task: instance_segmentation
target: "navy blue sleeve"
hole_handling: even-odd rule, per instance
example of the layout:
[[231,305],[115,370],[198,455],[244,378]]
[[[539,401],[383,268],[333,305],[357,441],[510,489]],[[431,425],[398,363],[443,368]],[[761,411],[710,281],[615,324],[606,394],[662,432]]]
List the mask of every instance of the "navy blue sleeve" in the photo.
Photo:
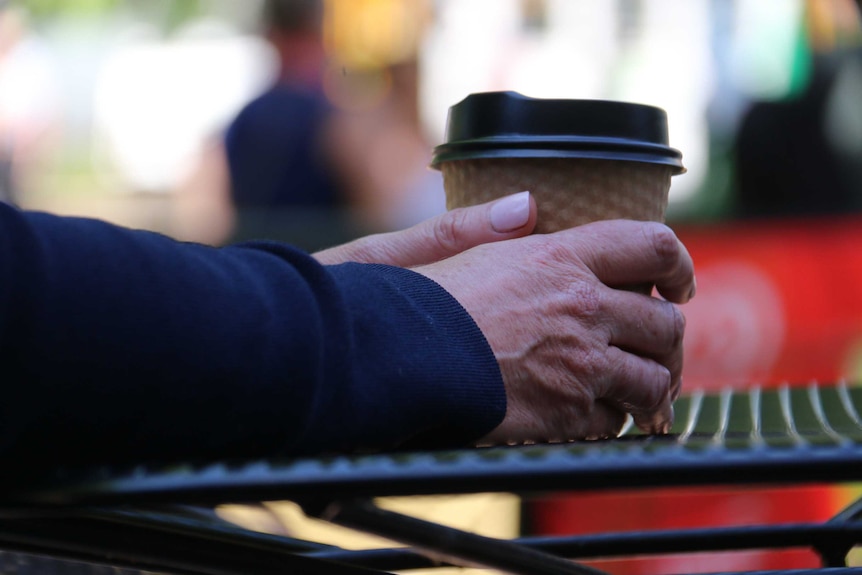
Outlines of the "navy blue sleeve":
[[471,318],[445,290],[416,272],[388,266],[355,264],[323,267],[307,254],[282,244],[258,242],[221,248],[179,242],[155,233],[129,230],[98,221],[18,211],[0,205],[0,356],[3,365],[0,406],[0,461],[37,456],[50,465],[261,457],[393,448],[409,442],[441,446],[463,445],[491,430],[505,414],[505,395],[501,375],[488,344]]

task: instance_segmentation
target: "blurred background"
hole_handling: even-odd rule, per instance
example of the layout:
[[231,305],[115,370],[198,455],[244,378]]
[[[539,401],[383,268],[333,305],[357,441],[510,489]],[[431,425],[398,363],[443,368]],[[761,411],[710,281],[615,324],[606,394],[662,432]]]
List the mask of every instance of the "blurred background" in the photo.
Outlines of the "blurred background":
[[[0,0],[0,198],[26,208],[93,217],[214,245],[255,237],[283,238],[311,251],[373,231],[397,230],[444,211],[441,175],[427,168],[433,146],[442,141],[448,107],[475,91],[514,90],[533,97],[618,99],[660,106],[668,112],[671,145],[681,150],[688,172],[673,179],[668,220],[690,249],[698,269],[698,297],[687,307],[685,383],[688,389],[759,385],[803,385],[811,381],[859,380],[862,370],[862,16],[852,0],[251,0]],[[824,519],[859,492],[816,489],[749,494],[702,492],[583,499],[565,496],[524,505],[515,498],[479,499],[473,517],[491,518],[491,534],[573,532],[641,525],[648,518],[652,526]],[[811,555],[748,553],[731,556],[685,557],[660,565],[613,565],[614,573],[810,566]],[[275,531],[298,524],[284,510],[267,505],[236,519]],[[461,499],[443,515],[473,521]]]
[[[322,138],[323,124],[302,135],[307,144],[325,146],[334,188],[327,202],[353,213],[360,228],[393,230],[443,210],[440,177],[426,168],[432,146],[442,141],[448,107],[473,91],[514,90],[537,97],[622,99],[656,105],[668,110],[671,144],[683,151],[688,173],[673,180],[670,218],[676,223],[783,212],[804,214],[853,210],[859,206],[860,111],[859,18],[852,0],[345,0],[298,1],[286,14],[272,14],[262,0],[238,3],[225,0],[1,0],[0,5],[0,152],[2,193],[24,207],[95,216],[192,239],[220,244],[233,238],[236,223],[218,208],[229,187],[218,147],[242,107],[278,83],[306,92],[318,105],[331,107],[330,137]],[[772,163],[799,154],[797,166],[823,185],[817,193],[805,193],[796,178],[771,178]],[[250,120],[251,124],[287,103],[279,100]],[[809,138],[793,150],[787,140],[795,134]],[[270,141],[287,157],[290,141]]]

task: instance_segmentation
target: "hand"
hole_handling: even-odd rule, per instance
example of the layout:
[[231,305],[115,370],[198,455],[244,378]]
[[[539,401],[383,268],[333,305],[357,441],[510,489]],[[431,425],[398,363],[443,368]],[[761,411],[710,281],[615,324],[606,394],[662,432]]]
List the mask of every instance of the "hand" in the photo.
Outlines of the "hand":
[[[684,303],[694,295],[695,286],[692,259],[669,227],[656,223],[619,220],[598,222],[559,232],[480,246],[440,262],[415,269],[443,286],[467,309],[485,335],[499,363],[506,388],[508,404],[505,419],[481,443],[508,443],[530,441],[557,441],[616,436],[630,412],[639,428],[651,433],[668,432],[673,420],[672,402],[679,393],[681,382],[684,317],[672,302]],[[645,283],[654,284],[665,300],[622,288]]]
[[364,263],[377,263],[403,267],[410,267],[432,263],[467,250],[477,245],[520,237],[530,234],[535,226],[537,214],[535,201],[528,192],[520,192],[495,201],[467,208],[455,209],[402,231],[367,236],[344,245],[317,252],[313,256],[322,263],[329,265],[350,261]]

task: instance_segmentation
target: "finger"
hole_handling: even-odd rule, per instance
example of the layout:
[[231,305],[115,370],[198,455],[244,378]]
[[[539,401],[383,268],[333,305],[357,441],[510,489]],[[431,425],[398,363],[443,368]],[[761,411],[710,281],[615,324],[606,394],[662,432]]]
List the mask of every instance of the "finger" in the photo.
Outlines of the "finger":
[[637,414],[632,414],[634,423],[640,430],[650,434],[666,434],[670,432],[674,422],[674,410],[669,396],[659,408],[652,412]]
[[669,272],[665,277],[657,278],[655,282],[658,293],[669,301],[677,303],[686,303],[694,297],[696,292],[696,280],[693,261],[685,245],[677,239],[677,246],[679,250],[678,265]]
[[608,331],[609,343],[628,352],[654,360],[666,368],[671,376],[671,396],[675,401],[681,390],[684,352],[683,339],[685,328],[685,317],[675,304],[633,293],[617,290],[608,298],[607,307],[608,320],[603,324]]
[[626,413],[632,414],[636,425],[645,431],[652,433],[668,432],[673,421],[673,412],[671,406],[671,373],[666,367],[653,360],[637,356],[611,346],[608,350],[609,364],[611,368],[608,374],[606,387],[599,397],[610,402]]
[[324,263],[335,263],[339,261],[357,261],[365,263],[382,263],[395,266],[410,267],[429,264],[460,253],[478,245],[525,236],[531,233],[535,227],[537,212],[535,201],[530,193],[525,191],[507,196],[496,201],[469,207],[455,209],[402,231],[369,236],[343,246],[315,254],[316,258]]
[[681,348],[686,324],[685,317],[677,305],[660,299],[622,290],[607,290],[607,295],[602,301],[604,326],[608,331],[609,344],[652,357],[664,357]]
[[413,261],[405,261],[400,265],[409,266],[427,264],[455,255],[478,245],[525,236],[532,232],[536,222],[537,212],[535,201],[530,193],[526,191],[507,196],[496,201],[470,207],[454,209],[438,217],[410,228],[400,238],[406,248],[403,253]]
[[642,284],[655,284],[660,294],[668,300],[679,303],[687,302],[695,293],[694,267],[690,254],[669,227],[655,222],[640,222],[628,220],[608,220],[588,224],[561,233],[571,234],[574,238],[570,248],[602,282],[608,285],[621,287]]

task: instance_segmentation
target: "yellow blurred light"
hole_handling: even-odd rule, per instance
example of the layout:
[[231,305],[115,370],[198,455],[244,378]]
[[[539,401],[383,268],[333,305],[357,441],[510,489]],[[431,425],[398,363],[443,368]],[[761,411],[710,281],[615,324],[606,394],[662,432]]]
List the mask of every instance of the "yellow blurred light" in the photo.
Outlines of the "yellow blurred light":
[[806,9],[807,30],[811,47],[816,52],[827,52],[846,45],[858,45],[862,39],[862,30],[859,23],[857,8],[853,0],[806,0]]
[[324,41],[331,58],[345,66],[359,68],[381,68],[414,58],[418,49],[418,45],[431,13],[429,5],[425,0],[325,0]]

